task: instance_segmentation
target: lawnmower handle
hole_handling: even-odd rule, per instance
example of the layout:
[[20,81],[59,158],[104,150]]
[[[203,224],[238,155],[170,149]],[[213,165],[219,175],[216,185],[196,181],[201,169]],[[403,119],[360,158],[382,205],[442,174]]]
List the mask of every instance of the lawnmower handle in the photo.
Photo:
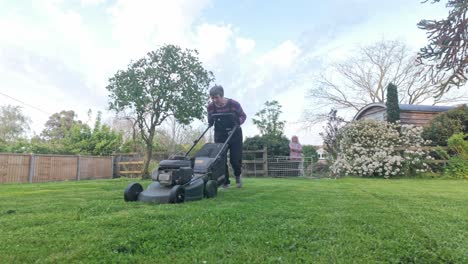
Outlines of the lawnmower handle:
[[221,147],[221,151],[219,151],[215,158],[215,160],[219,159],[220,156],[223,151],[224,153],[224,149],[229,142],[232,137],[237,129],[239,128],[239,125],[235,125],[233,129],[232,130],[228,132],[228,137],[225,141],[222,148]]
[[184,156],[185,157],[189,156],[188,155],[193,149],[201,139],[211,127],[210,124],[199,137],[199,138],[195,140],[192,146],[186,153]]

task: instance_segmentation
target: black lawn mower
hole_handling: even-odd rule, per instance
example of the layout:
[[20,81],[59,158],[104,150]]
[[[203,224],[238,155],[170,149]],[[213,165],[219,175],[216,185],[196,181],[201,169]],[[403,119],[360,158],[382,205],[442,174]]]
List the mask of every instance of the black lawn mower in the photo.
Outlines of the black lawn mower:
[[180,203],[188,201],[200,200],[204,198],[212,198],[216,196],[218,187],[224,184],[225,180],[227,152],[228,143],[239,126],[234,113],[218,113],[213,115],[215,131],[223,131],[228,133],[228,137],[224,143],[206,143],[193,157],[189,157],[189,154],[210,128],[212,126],[208,126],[199,138],[194,143],[185,155],[179,156],[173,156],[166,160],[162,160],[159,164],[158,168],[152,171],[152,179],[154,180],[145,191],[140,183],[130,183],[124,192],[124,200],[128,202],[133,201],[160,203]]

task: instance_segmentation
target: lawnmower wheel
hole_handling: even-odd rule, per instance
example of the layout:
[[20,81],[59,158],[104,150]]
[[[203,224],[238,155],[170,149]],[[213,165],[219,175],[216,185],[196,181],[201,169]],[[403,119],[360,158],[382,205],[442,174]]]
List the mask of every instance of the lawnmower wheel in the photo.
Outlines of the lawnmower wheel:
[[185,198],[185,189],[180,185],[176,185],[171,189],[169,197],[169,203],[180,203],[184,202]]
[[213,180],[210,180],[206,183],[205,188],[205,197],[207,198],[211,198],[216,197],[217,193],[217,182]]
[[138,197],[138,196],[143,190],[143,188],[141,184],[137,183],[130,183],[124,192],[124,200],[128,202],[135,201],[137,201]]

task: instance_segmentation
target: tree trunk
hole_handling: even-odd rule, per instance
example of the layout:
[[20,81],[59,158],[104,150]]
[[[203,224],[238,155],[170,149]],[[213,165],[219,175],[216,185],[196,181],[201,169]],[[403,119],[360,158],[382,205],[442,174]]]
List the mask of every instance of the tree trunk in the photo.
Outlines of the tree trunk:
[[148,144],[147,142],[146,146],[146,150],[144,160],[144,167],[142,177],[144,179],[150,179],[151,177],[149,170],[149,167],[151,160],[153,150],[153,146],[152,143]]
[[142,178],[145,179],[150,179],[151,177],[151,175],[149,171],[149,166],[151,161],[153,150],[153,144],[155,129],[156,128],[152,127],[147,139],[145,142],[146,144],[146,149],[144,161],[144,168]]
[[136,130],[134,126],[133,125],[132,131],[133,129],[132,134],[132,148],[134,153],[138,152],[137,144],[136,139]]

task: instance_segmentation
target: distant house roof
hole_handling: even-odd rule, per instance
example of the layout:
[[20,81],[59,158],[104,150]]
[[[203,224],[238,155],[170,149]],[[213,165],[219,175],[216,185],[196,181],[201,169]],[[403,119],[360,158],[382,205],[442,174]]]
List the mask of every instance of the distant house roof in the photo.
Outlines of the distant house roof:
[[421,105],[403,104],[399,104],[399,106],[400,110],[407,111],[411,111],[430,112],[444,112],[454,108],[456,107],[450,106],[441,106]]
[[[447,111],[456,107],[457,106],[442,106],[422,105],[402,104],[398,104],[401,111],[412,112],[432,112],[434,113],[443,112]],[[385,110],[387,108],[386,107],[385,103],[372,103],[367,105],[360,109],[353,119],[354,120],[359,120],[362,114],[366,112],[368,110],[372,108]]]

